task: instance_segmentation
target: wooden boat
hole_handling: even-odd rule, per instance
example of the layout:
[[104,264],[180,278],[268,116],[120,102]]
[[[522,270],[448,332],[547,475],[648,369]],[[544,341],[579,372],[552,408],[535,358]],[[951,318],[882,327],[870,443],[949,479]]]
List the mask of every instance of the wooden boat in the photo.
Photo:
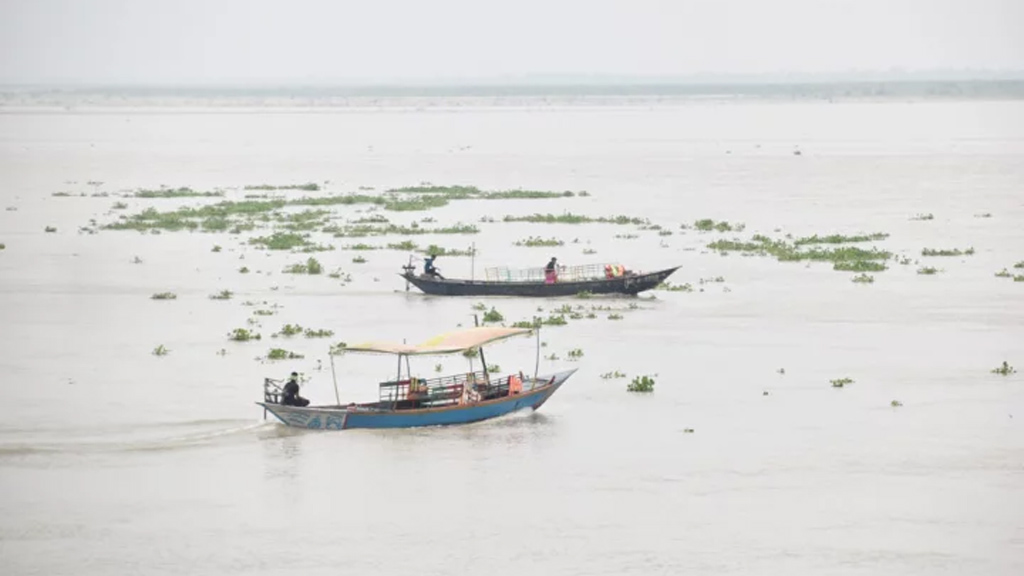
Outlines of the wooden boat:
[[[373,402],[311,406],[302,407],[281,404],[281,381],[264,379],[264,401],[256,403],[286,425],[310,429],[339,430],[358,428],[399,428],[470,423],[497,417],[522,409],[538,410],[576,370],[571,370],[542,375],[513,374],[495,377],[488,372],[482,346],[486,344],[531,333],[529,329],[497,327],[477,327],[439,335],[418,346],[387,342],[371,342],[345,347],[344,353],[374,353],[398,356],[398,372],[395,380],[379,383],[379,401]],[[478,349],[483,370],[429,379],[411,377],[409,356],[454,354],[471,349]],[[402,371],[403,357],[406,370],[404,377]],[[537,353],[539,359],[539,335]]]
[[618,265],[605,264],[559,268],[556,282],[546,282],[543,267],[521,270],[510,270],[506,268],[493,268],[486,270],[486,280],[448,279],[422,274],[417,276],[409,266],[404,267],[401,277],[427,294],[450,296],[509,296],[542,297],[571,296],[581,293],[600,294],[623,294],[634,295],[658,286],[680,267],[675,267],[647,273],[628,271]]

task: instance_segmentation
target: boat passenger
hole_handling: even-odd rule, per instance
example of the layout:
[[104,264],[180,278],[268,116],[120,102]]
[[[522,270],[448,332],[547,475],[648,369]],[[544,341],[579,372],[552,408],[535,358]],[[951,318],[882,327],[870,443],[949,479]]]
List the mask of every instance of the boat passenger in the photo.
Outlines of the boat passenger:
[[445,279],[439,272],[434,265],[434,262],[437,256],[436,254],[431,254],[426,258],[424,260],[424,275],[427,276],[441,279]]
[[545,267],[545,284],[554,284],[557,280],[557,258],[553,257],[551,259]]
[[283,389],[283,394],[281,400],[281,404],[286,405],[304,407],[309,405],[309,400],[299,396],[298,372],[292,372],[289,379]]

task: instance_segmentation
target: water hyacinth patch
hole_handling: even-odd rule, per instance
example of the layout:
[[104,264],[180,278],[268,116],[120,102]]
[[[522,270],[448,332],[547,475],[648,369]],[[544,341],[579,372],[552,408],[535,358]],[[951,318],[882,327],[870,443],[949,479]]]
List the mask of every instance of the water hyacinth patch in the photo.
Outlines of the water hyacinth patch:
[[1007,376],[1016,372],[1016,371],[1007,361],[1003,361],[1001,366],[991,370],[992,373]]
[[318,275],[322,273],[322,265],[316,259],[311,257],[304,263],[294,264],[284,269],[282,272],[294,274],[301,274]]
[[857,283],[874,283],[874,277],[864,273],[852,277],[852,282]]
[[655,384],[655,381],[653,377],[646,375],[636,377],[628,384],[627,391],[632,392],[653,392]]
[[163,292],[161,293],[156,293],[151,296],[151,299],[156,300],[173,300],[177,298],[177,295],[171,292]]
[[244,328],[237,328],[227,334],[229,340],[243,342],[254,340],[261,340],[261,335],[257,333]]
[[483,323],[495,323],[500,322],[504,320],[504,316],[498,311],[493,307],[483,315]]
[[974,255],[974,248],[969,248],[962,251],[959,249],[932,249],[926,248],[922,250],[922,256],[953,256]]
[[223,290],[220,292],[209,296],[210,299],[219,300],[228,300],[233,296],[233,292],[229,290]]
[[831,386],[837,388],[841,388],[846,385],[854,383],[853,379],[846,377],[830,380]]
[[153,349],[152,354],[156,356],[162,356],[166,355],[171,351],[161,344],[157,346],[157,347]]
[[267,360],[301,359],[305,357],[300,354],[279,348],[271,348],[267,355]]
[[515,246],[536,247],[545,247],[560,246],[564,245],[564,241],[554,238],[546,239],[539,237],[534,237],[532,236],[525,239],[519,240],[514,243]]
[[600,374],[600,378],[605,379],[612,379],[625,378],[627,375],[624,373],[616,370]]
[[933,275],[938,274],[939,270],[933,267],[922,267],[917,270],[917,274],[922,275]]

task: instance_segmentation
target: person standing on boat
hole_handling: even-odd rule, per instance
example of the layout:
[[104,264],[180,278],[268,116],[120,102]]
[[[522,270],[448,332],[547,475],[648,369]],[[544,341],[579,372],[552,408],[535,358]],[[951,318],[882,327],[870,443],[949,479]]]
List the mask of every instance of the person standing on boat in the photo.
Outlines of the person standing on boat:
[[289,379],[283,389],[283,394],[281,400],[281,404],[286,405],[304,407],[309,405],[309,400],[299,396],[298,372],[292,372]]
[[441,279],[445,279],[438,271],[434,265],[434,262],[437,256],[436,254],[431,254],[426,258],[424,260],[424,275]]
[[553,257],[551,259],[545,267],[545,284],[554,284],[557,280],[557,258]]

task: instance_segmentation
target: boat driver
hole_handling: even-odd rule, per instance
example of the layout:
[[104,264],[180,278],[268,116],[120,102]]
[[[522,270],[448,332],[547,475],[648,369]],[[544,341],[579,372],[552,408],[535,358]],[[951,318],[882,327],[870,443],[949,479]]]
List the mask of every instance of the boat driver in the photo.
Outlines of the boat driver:
[[436,254],[431,254],[426,258],[424,260],[424,275],[437,278],[444,279],[435,267],[434,262],[437,256]]
[[298,372],[292,372],[288,380],[283,389],[283,394],[281,400],[281,404],[286,405],[304,407],[309,405],[309,400],[299,396]]

